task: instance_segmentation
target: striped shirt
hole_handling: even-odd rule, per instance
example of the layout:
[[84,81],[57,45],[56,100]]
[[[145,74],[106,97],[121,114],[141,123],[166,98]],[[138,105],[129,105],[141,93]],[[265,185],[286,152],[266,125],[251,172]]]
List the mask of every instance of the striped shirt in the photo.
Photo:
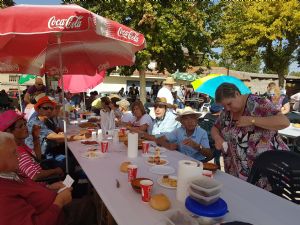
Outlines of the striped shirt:
[[19,169],[18,173],[22,176],[27,177],[31,178],[32,180],[34,176],[42,170],[41,166],[39,164],[35,159],[34,157],[35,155],[34,151],[27,146],[28,145],[24,145],[22,146],[18,146],[17,149],[18,153]]

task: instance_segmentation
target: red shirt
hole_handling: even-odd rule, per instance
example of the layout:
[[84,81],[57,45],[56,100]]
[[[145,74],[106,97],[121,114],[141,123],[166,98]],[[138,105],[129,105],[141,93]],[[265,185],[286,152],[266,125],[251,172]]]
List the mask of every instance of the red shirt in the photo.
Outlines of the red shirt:
[[56,193],[48,189],[44,186],[38,183],[34,182],[28,178],[23,178],[21,183],[14,180],[5,179],[0,177],[0,225],[63,225],[63,214],[61,210],[58,206],[53,204],[56,197]]

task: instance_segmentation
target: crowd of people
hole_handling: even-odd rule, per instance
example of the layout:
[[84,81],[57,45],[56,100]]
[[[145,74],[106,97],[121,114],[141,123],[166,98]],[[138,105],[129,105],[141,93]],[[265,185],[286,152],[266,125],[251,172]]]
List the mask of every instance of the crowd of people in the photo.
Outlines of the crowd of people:
[[[0,114],[0,203],[8,207],[0,211],[0,224],[20,224],[25,221],[29,224],[42,224],[41,220],[52,220],[51,224],[62,224],[64,213],[66,221],[72,220],[66,212],[70,209],[77,213],[79,209],[84,214],[91,214],[91,221],[94,217],[93,204],[90,199],[80,198],[73,200],[70,187],[60,193],[55,192],[62,187],[62,182],[57,182],[65,176],[65,160],[64,147],[65,135],[62,124],[62,107],[69,111],[69,116],[84,107],[102,118],[100,124],[103,133],[118,127],[126,127],[129,131],[138,133],[142,138],[152,141],[172,151],[178,151],[195,159],[204,162],[214,159],[216,164],[220,166],[220,154],[224,157],[225,172],[242,179],[246,181],[257,155],[265,151],[290,150],[277,131],[289,126],[289,120],[285,115],[291,107],[285,96],[280,93],[280,89],[274,83],[270,83],[264,97],[252,94],[242,95],[235,85],[228,83],[224,83],[217,88],[215,95],[215,103],[211,104],[209,113],[201,112],[183,103],[183,108],[179,107],[172,93],[175,82],[172,78],[166,78],[161,88],[156,81],[152,87],[151,98],[153,100],[154,118],[150,116],[144,104],[138,99],[137,88],[133,87],[128,94],[132,92],[128,97],[123,89],[117,94],[99,98],[97,92],[91,92],[84,105],[83,96],[79,94],[72,95],[62,99],[62,92],[59,88],[53,96],[46,95],[47,89],[38,77],[34,85],[24,96],[25,114],[21,114],[14,110],[7,110]],[[67,141],[81,140],[91,137],[88,132],[83,132],[76,135],[67,136]],[[92,224],[88,221],[82,222],[82,218],[78,218],[74,223],[74,219],[70,224]],[[71,156],[70,163],[71,170],[77,165]],[[292,98],[299,105],[300,96],[296,94]],[[268,185],[260,180],[259,186],[264,188]],[[81,200],[80,207],[75,202]],[[81,208],[89,203],[89,207]]]

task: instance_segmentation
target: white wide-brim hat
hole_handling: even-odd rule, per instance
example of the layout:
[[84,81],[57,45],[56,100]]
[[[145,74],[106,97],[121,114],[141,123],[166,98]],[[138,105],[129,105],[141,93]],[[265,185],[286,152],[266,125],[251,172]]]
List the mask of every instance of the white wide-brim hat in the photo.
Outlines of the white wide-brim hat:
[[176,120],[179,120],[182,116],[189,115],[197,115],[195,116],[199,118],[201,115],[201,113],[196,111],[191,108],[191,107],[188,106],[183,109],[178,109],[176,112],[177,115]]

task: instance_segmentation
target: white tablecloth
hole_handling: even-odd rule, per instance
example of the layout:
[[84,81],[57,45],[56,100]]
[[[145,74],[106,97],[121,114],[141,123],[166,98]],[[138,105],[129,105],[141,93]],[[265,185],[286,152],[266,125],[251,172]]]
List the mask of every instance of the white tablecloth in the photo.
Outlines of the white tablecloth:
[[278,133],[284,136],[292,138],[296,138],[300,136],[300,128],[296,128],[291,125],[293,124],[290,124],[290,126],[284,129],[278,131]]
[[[119,172],[119,168],[120,164],[125,161],[130,161],[138,165],[138,177],[144,177],[151,178],[154,182],[153,194],[164,193],[168,196],[172,203],[171,210],[178,209],[183,209],[184,205],[180,203],[176,200],[176,191],[172,189],[167,189],[158,185],[156,181],[159,175],[154,174],[149,171],[150,166],[145,163],[146,159],[141,156],[135,159],[127,159],[126,149],[123,143],[117,144],[110,143],[109,152],[105,158],[91,159],[82,158],[81,154],[90,147],[85,146],[79,142],[71,142],[67,144],[71,150],[101,198],[116,221],[120,225],[154,225],[161,224],[165,217],[166,212],[160,212],[153,209],[146,203],[142,202],[140,194],[135,193],[127,181],[127,174]],[[228,203],[229,213],[225,216],[225,221],[232,221],[237,220],[251,223],[257,225],[294,225],[299,223],[300,215],[300,206],[297,205],[241,180],[219,171],[215,174],[215,178],[223,183],[223,187],[221,197]],[[165,153],[170,165],[177,169],[177,164],[179,160],[187,157],[175,151],[168,151]],[[116,188],[116,178],[120,183],[120,188]]]

